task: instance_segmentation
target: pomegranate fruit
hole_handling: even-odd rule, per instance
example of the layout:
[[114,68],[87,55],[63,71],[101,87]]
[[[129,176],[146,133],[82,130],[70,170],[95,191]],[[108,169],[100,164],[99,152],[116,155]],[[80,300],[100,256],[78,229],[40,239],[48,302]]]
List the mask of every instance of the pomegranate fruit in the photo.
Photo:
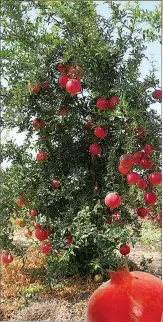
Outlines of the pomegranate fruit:
[[96,103],[96,106],[101,110],[106,110],[109,106],[108,100],[105,98],[99,98]]
[[3,255],[2,253],[1,260],[3,264],[10,264],[13,260],[14,259],[13,256],[8,253],[4,253]]
[[122,201],[120,195],[119,195],[116,193],[111,193],[107,195],[106,194],[105,201],[105,205],[109,208],[113,209],[117,208],[121,205]]
[[33,128],[36,130],[38,130],[44,127],[45,127],[45,123],[42,119],[38,118],[37,118],[33,120]]
[[32,209],[29,214],[29,216],[33,217],[33,218],[38,215],[36,214],[38,213],[36,209]]
[[114,272],[109,270],[108,271],[112,279],[101,285],[93,294],[89,300],[87,310],[87,322],[139,322],[161,322],[161,319],[163,311],[163,284],[160,279],[149,273],[139,271],[129,272],[128,268],[125,268],[119,265],[118,271]]
[[67,115],[69,111],[69,109],[68,108],[64,108],[62,109],[61,109],[59,113],[61,114],[59,115]]
[[96,137],[100,138],[104,138],[108,133],[108,131],[103,128],[105,127],[100,126],[98,128],[97,126],[94,130],[94,133]]
[[149,169],[153,167],[154,166],[154,162],[149,161],[148,157],[143,157],[141,161],[140,162],[140,166],[144,169]]
[[84,71],[82,67],[78,66],[74,67],[71,67],[68,74],[69,78],[73,79],[77,79],[78,80],[82,79],[84,75]]
[[126,167],[131,167],[133,165],[134,161],[133,155],[131,154],[125,154],[121,156],[120,159],[120,165]]
[[45,242],[47,243],[43,243],[41,246],[41,252],[47,255],[51,254],[52,250],[52,244],[49,242]]
[[137,215],[141,217],[142,218],[146,217],[148,214],[148,209],[144,208],[138,208],[137,211]]
[[150,144],[146,144],[144,148],[144,151],[146,155],[150,155],[152,152],[152,148]]
[[72,237],[70,236],[68,237],[66,237],[66,245],[69,245],[74,244],[74,241]]
[[59,182],[57,181],[59,180],[53,179],[51,182],[51,186],[54,188],[59,188],[60,186]]
[[71,67],[71,65],[69,64],[59,63],[58,66],[58,71],[62,73],[65,73],[69,71]]
[[150,191],[148,192],[144,195],[144,199],[145,203],[150,204],[155,204],[156,200],[157,202],[157,197],[154,191]]
[[143,156],[143,153],[141,152],[136,152],[133,156],[134,164],[140,164],[140,162]]
[[137,184],[140,179],[140,175],[136,172],[129,172],[127,175],[127,180],[128,184]]
[[162,174],[159,172],[154,172],[156,173],[152,173],[148,176],[148,180],[150,184],[154,185],[158,185],[162,183]]
[[90,144],[89,151],[92,155],[97,155],[101,153],[101,148],[99,144],[92,144],[91,146]]
[[129,254],[130,252],[130,247],[128,245],[124,244],[123,243],[120,247],[120,253],[125,256]]
[[26,224],[23,219],[24,218],[19,218],[17,217],[15,221],[17,225],[21,227],[25,227],[26,225]]
[[108,103],[110,110],[112,110],[117,106],[114,104],[120,104],[120,98],[116,96],[112,97],[111,97],[108,102]]
[[156,90],[152,93],[152,97],[155,99],[159,99],[158,100],[162,98],[162,90],[158,89]]
[[68,74],[61,74],[59,77],[58,83],[59,82],[61,88],[65,88],[67,83],[69,79],[67,75]]
[[16,204],[20,207],[23,207],[26,203],[26,199],[25,201],[24,197],[20,197],[20,198],[16,200]]
[[42,87],[40,83],[38,84],[35,86],[34,85],[33,92],[36,93],[40,92],[41,88]]
[[138,126],[134,131],[134,134],[139,134],[137,135],[141,137],[145,136],[145,134],[144,130],[142,126]]
[[39,152],[36,156],[36,160],[38,161],[42,161],[40,162],[45,161],[48,159],[48,154],[44,152]]
[[44,229],[40,227],[41,228],[36,228],[35,232],[35,236],[38,240],[42,241],[47,239],[48,235],[47,230]]
[[119,173],[123,175],[127,175],[131,170],[131,168],[129,167],[125,167],[120,164],[118,167],[118,169]]
[[94,124],[92,121],[88,121],[85,125],[87,129],[90,129],[88,130],[93,129],[91,128],[95,125]]
[[66,84],[66,88],[67,92],[74,95],[75,94],[79,93],[81,90],[81,85],[79,81],[75,79],[73,79],[69,80]]
[[147,181],[143,179],[140,179],[137,183],[137,187],[142,190],[146,189],[146,188],[148,185]]

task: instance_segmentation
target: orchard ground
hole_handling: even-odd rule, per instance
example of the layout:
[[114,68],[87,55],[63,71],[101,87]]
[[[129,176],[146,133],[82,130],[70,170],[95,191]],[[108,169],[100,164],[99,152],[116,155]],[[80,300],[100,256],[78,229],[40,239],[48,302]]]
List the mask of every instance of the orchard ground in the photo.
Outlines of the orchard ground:
[[[65,321],[79,321],[85,320],[86,314],[86,310],[89,297],[100,284],[95,282],[92,276],[60,278],[50,285],[47,282],[45,275],[45,267],[43,261],[44,255],[39,252],[33,245],[26,252],[26,258],[24,262],[20,259],[16,259],[10,264],[6,266],[2,265],[2,277],[1,292],[2,296],[1,315],[1,320],[7,320],[34,321],[42,320]],[[132,270],[140,269],[151,273],[161,278],[161,229],[149,221],[145,220],[142,227],[141,236],[139,242],[133,249],[131,245],[131,252],[129,258],[132,262]],[[14,242],[21,245],[26,250],[26,244],[30,241],[23,236],[24,227],[15,231]]]

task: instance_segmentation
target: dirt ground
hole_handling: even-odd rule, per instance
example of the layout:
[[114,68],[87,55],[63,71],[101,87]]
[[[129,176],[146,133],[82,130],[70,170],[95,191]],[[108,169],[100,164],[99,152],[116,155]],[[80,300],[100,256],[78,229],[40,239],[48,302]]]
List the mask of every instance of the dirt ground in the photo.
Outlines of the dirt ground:
[[[37,321],[41,320],[48,321],[85,321],[86,317],[86,311],[88,300],[90,296],[93,292],[100,284],[96,284],[90,277],[86,278],[73,279],[73,287],[67,287],[62,293],[58,294],[55,291],[53,294],[46,296],[41,300],[31,302],[28,307],[18,310],[9,311],[5,314],[1,314],[0,320],[21,321]],[[156,276],[161,277],[161,252],[153,247],[149,247],[140,245],[142,246],[136,246],[131,253],[130,258],[138,265],[140,265],[143,270],[147,270],[153,274],[158,275]],[[147,260],[153,259],[153,263],[148,263],[148,268],[142,261],[143,257]],[[11,297],[10,301],[13,299]]]

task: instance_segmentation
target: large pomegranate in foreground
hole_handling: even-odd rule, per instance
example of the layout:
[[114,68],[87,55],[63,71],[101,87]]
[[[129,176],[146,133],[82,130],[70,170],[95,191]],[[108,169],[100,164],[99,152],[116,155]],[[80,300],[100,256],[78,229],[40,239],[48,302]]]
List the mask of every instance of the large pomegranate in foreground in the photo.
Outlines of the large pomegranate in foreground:
[[160,279],[148,273],[139,271],[129,272],[128,268],[124,268],[120,266],[117,272],[109,271],[111,278],[111,280],[105,283],[96,290],[91,297],[88,303],[87,312],[87,322],[156,322],[161,322],[162,312],[163,314],[163,284]]

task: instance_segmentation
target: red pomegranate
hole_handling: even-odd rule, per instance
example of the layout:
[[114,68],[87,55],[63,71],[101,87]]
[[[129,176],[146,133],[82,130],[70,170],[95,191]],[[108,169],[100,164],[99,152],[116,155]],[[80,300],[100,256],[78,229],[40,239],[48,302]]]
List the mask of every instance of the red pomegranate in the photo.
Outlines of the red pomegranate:
[[117,106],[114,104],[120,104],[120,98],[116,96],[112,97],[111,97],[108,102],[108,103],[110,110],[112,110]]
[[33,128],[36,130],[38,130],[44,127],[45,127],[45,123],[42,119],[38,118],[37,118],[33,120]]
[[123,243],[120,247],[120,253],[125,256],[129,254],[130,252],[130,247],[128,245],[124,244]]
[[26,199],[25,201],[24,197],[20,197],[20,198],[16,200],[16,204],[20,207],[23,207],[26,203]]
[[116,193],[111,193],[107,195],[106,194],[105,201],[105,205],[109,208],[113,209],[117,208],[121,205],[122,201],[120,195],[119,195]]
[[92,155],[97,155],[101,153],[101,148],[99,144],[92,144],[91,146],[90,144],[89,151]]
[[59,113],[61,114],[59,115],[67,115],[69,111],[69,109],[68,108],[64,108],[62,109],[61,109]]
[[133,155],[131,154],[125,154],[121,156],[120,159],[120,165],[126,167],[131,167],[132,166],[134,162]]
[[148,176],[148,180],[150,184],[154,185],[158,185],[162,183],[162,174],[159,172],[154,172],[156,173],[152,173]]
[[108,102],[109,101],[105,98],[99,98],[96,103],[96,106],[101,110],[105,110],[109,107]]
[[163,309],[163,284],[161,280],[153,275],[149,273],[139,271],[129,272],[128,268],[124,268],[121,266],[119,266],[118,271],[114,272],[109,270],[108,271],[111,277],[111,280],[101,285],[93,294],[88,302],[86,322],[139,322],[161,322],[161,320]]
[[68,237],[66,237],[66,245],[69,245],[74,244],[74,241],[72,237],[70,236]]
[[57,179],[53,179],[51,182],[51,186],[54,188],[59,188],[60,186],[60,185]]
[[41,88],[42,87],[40,83],[38,84],[35,86],[34,85],[33,92],[36,93],[40,92]]
[[81,85],[79,81],[75,79],[73,79],[69,80],[66,84],[66,88],[67,92],[73,95],[79,93],[81,90]]
[[47,81],[45,81],[42,85],[43,89],[44,88],[49,86],[49,82]]
[[95,125],[94,124],[92,121],[88,121],[85,125],[87,129],[90,129],[88,130],[93,129],[91,128]]
[[51,254],[52,250],[52,244],[50,242],[46,242],[42,244],[41,247],[41,252],[47,255]]
[[140,175],[136,172],[129,172],[127,176],[127,180],[128,184],[137,184],[140,179]]
[[147,181],[143,179],[140,179],[137,183],[137,187],[142,190],[146,189],[146,188],[148,185]]
[[67,75],[65,74],[61,74],[59,77],[59,81],[58,79],[61,88],[65,88],[67,83],[69,79]]
[[46,230],[42,228],[36,228],[35,232],[35,236],[38,240],[42,241],[47,239],[48,237],[47,230]]
[[71,67],[68,74],[69,78],[73,79],[77,79],[78,80],[82,79],[84,75],[84,71],[82,67],[78,66],[74,67]]
[[127,175],[131,170],[131,168],[129,167],[125,167],[120,164],[118,167],[118,169],[119,173],[123,175]]
[[152,148],[150,144],[146,144],[144,148],[145,153],[146,155],[150,155],[152,152]]
[[148,192],[144,195],[144,199],[145,203],[150,204],[155,204],[153,203],[157,202],[157,197],[154,191],[150,191]]
[[69,64],[59,63],[58,66],[58,71],[62,73],[65,73],[69,71],[71,67],[71,65]]
[[159,99],[158,100],[162,98],[162,90],[158,89],[156,90],[152,93],[152,97],[155,99]]
[[108,133],[108,131],[103,128],[105,127],[100,126],[98,128],[97,126],[94,130],[94,133],[96,137],[100,138],[104,138]]
[[13,256],[8,253],[4,253],[3,255],[2,253],[1,260],[3,264],[10,264],[13,260],[14,259]]
[[140,164],[140,162],[143,156],[143,153],[141,152],[136,152],[133,156],[134,164]]
[[36,209],[32,209],[29,214],[29,216],[33,217],[33,218],[38,215],[36,214],[38,213]]
[[140,216],[142,218],[146,217],[148,214],[148,209],[144,208],[138,208],[137,211],[138,216]]
[[19,218],[17,217],[15,221],[17,225],[21,227],[25,227],[26,225],[26,223],[25,223],[23,218]]
[[28,229],[24,231],[24,235],[26,238],[30,238],[32,235],[32,231],[31,231]]
[[134,134],[137,134],[141,137],[145,136],[145,134],[144,130],[142,126],[138,126],[134,131]]
[[145,158],[144,156],[140,162],[140,166],[144,169],[149,169],[153,167],[154,166],[154,162],[149,161],[148,157],[146,156]]
[[40,162],[45,161],[48,159],[48,154],[44,152],[39,152],[36,156],[36,160],[38,161],[42,161]]

